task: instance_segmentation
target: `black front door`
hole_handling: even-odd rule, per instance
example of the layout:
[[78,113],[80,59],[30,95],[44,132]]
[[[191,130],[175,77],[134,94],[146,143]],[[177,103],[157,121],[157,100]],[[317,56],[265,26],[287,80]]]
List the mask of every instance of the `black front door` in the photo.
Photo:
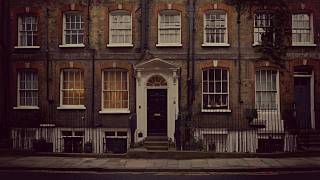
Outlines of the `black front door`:
[[147,92],[147,121],[148,135],[162,135],[166,136],[167,134],[167,90],[165,89],[148,89]]
[[310,88],[311,90],[310,83],[310,77],[295,77],[294,80],[294,97],[295,105],[296,117],[296,121],[298,128],[303,129],[310,129],[311,127],[311,97]]

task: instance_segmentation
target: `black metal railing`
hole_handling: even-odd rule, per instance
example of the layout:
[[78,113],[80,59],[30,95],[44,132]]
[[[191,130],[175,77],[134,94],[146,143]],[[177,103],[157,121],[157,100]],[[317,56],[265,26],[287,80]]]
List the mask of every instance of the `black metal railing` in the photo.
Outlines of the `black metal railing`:
[[[293,152],[301,150],[308,150],[314,144],[314,141],[320,140],[319,133],[311,133],[309,126],[303,124],[310,123],[311,119],[303,116],[297,116],[297,111],[294,105],[290,104],[288,105],[281,105],[280,108],[273,106],[269,108],[268,106],[261,107],[247,106],[243,105],[239,106],[232,106],[228,109],[206,109],[194,114],[182,112],[177,121],[175,131],[175,140],[177,149],[187,150],[217,152],[235,152],[258,153]],[[127,131],[128,135],[118,137],[117,132],[106,133],[106,128],[100,125],[102,120],[96,117],[93,123],[91,111],[87,110],[68,110],[60,111],[50,108],[46,109],[37,111],[27,110],[20,113],[11,112],[11,148],[18,150],[23,150],[41,152],[87,153],[122,153],[126,151],[130,137],[133,132]],[[314,116],[316,118],[320,115],[318,105],[315,105]],[[31,119],[33,119],[29,122],[22,122]]]

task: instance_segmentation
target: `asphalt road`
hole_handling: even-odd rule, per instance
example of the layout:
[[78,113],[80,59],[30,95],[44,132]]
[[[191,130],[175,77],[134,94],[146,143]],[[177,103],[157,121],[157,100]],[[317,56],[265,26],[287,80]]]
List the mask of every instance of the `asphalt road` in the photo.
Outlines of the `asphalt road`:
[[64,172],[42,171],[0,171],[0,179],[3,180],[68,180],[195,180],[236,180],[288,180],[319,180],[320,175],[320,171],[306,172],[275,172],[253,173],[185,173],[181,172],[177,173],[119,173],[85,172]]

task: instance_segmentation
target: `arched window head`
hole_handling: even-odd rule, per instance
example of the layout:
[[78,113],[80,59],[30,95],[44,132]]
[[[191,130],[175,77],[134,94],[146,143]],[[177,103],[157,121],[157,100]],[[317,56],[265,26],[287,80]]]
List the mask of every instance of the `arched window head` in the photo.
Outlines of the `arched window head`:
[[158,75],[153,75],[155,76],[150,77],[147,83],[147,86],[167,86],[167,82],[166,81],[162,76]]

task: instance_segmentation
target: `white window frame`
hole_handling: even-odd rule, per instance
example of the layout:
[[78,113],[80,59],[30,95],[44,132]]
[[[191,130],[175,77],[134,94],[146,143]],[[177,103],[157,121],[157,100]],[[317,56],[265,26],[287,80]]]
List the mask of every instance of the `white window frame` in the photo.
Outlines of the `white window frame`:
[[[228,47],[231,45],[228,42],[228,15],[226,11],[222,10],[210,10],[203,14],[203,42],[202,47],[218,46],[223,47]],[[224,43],[211,43],[206,41],[207,37],[206,28],[207,23],[206,20],[206,15],[208,14],[221,13],[223,12],[225,16],[225,30]]]
[[[182,29],[181,16],[181,12],[176,10],[162,10],[162,11],[158,13],[158,43],[157,42],[156,47],[182,47],[182,32],[181,34]],[[178,42],[170,43],[162,43],[160,37],[160,32],[162,28],[160,25],[161,15],[164,15],[162,14],[169,15],[167,14],[172,14],[179,15],[179,35]]]
[[[18,17],[18,29],[17,33],[18,37],[18,42],[17,46],[14,46],[15,49],[22,49],[26,48],[31,49],[37,49],[41,47],[37,45],[37,42],[35,42],[35,37],[38,36],[38,18],[36,16],[30,15],[23,15]],[[34,18],[35,22],[35,30],[26,30],[28,29],[22,30],[22,19],[26,19],[27,18]],[[21,35],[21,31],[25,31],[31,32],[32,36],[32,45],[22,45]]]
[[[58,46],[62,48],[75,47],[85,47],[84,43],[85,35],[84,26],[85,22],[83,21],[84,19],[83,14],[81,12],[77,11],[68,11],[63,13],[63,21],[62,25],[63,23],[62,30],[62,45],[60,45]],[[81,17],[82,21],[81,19],[83,30],[82,28],[83,34],[83,38],[82,43],[72,44],[67,44],[66,41],[66,15],[68,14],[76,14],[81,15]]]
[[[202,75],[201,92],[201,112],[231,112],[230,105],[230,75],[229,69],[225,68],[222,68],[216,67],[214,68],[210,68],[204,69],[201,71]],[[203,85],[204,81],[203,73],[204,71],[215,70],[215,69],[226,70],[227,72],[227,108],[219,109],[205,109],[204,106],[204,100],[203,98],[204,94],[216,94],[213,92],[209,93],[211,92],[204,93]],[[216,93],[219,94],[224,94],[222,93]],[[209,89],[209,85],[208,83],[208,87]],[[214,82],[212,83],[215,83],[215,79]],[[209,78],[208,81],[209,83]],[[221,77],[222,79],[222,76]],[[222,86],[221,87],[222,89]]]
[[[275,98],[276,103],[275,101],[276,108],[274,109],[268,109],[268,112],[280,112],[280,91],[279,84],[280,86],[279,81],[279,71],[277,70],[271,69],[267,69],[268,68],[264,69],[257,69],[255,72],[255,106],[259,113],[259,111],[266,111],[263,109],[258,108],[259,105],[257,103],[257,72],[260,71],[258,72],[265,71],[275,71],[277,73],[276,76],[276,92],[275,96],[276,100]],[[271,80],[272,82],[272,77]]]
[[253,21],[254,19],[253,23],[254,21],[253,28],[253,42],[252,46],[257,46],[261,45],[262,41],[262,39],[260,43],[259,41],[259,37],[258,39],[255,38],[255,34],[258,33],[262,34],[266,32],[265,31],[264,29],[263,32],[256,29],[260,29],[264,28],[259,26],[257,27],[255,26],[256,22],[256,18],[255,18],[257,14],[260,14],[271,15],[270,24],[271,25],[267,27],[267,26],[264,27],[268,28],[272,28],[273,24],[272,25],[273,21],[272,23],[274,17],[272,13],[273,12],[257,12],[253,14],[255,15],[254,16]]
[[[21,71],[17,73],[17,107],[14,107],[14,109],[39,109],[39,82],[38,73],[35,71],[34,70],[30,70],[26,69],[26,70]],[[21,73],[28,73],[30,72],[35,73],[37,84],[37,89],[23,89],[26,91],[37,91],[37,100],[36,104],[38,105],[21,105],[20,93],[21,89],[20,87],[21,77]]]
[[[130,94],[129,71],[125,69],[117,68],[113,68],[115,69],[106,69],[102,70],[101,79],[102,79],[101,84],[101,111],[99,111],[99,114],[125,114],[130,113]],[[104,93],[108,91],[104,89],[104,73],[109,71],[119,71],[126,72],[127,74],[127,84],[128,102],[128,107],[126,108],[105,108],[104,105]]]
[[[314,29],[313,14],[309,13],[295,13],[291,15],[292,22],[291,20],[292,28],[292,46],[316,46],[316,44],[314,42]],[[310,41],[308,42],[294,42],[293,39],[293,33],[294,29],[293,25],[294,19],[294,15],[302,15],[304,14],[309,16],[310,32]]]
[[[108,42],[107,47],[133,47],[133,43],[132,42],[133,38],[132,27],[132,15],[129,11],[121,10],[117,10],[109,13],[109,44]],[[130,42],[128,43],[118,43],[112,42],[112,17],[115,16],[124,14],[131,16],[130,17]]]
[[[59,109],[86,109],[85,105],[84,104],[82,105],[67,105],[63,104],[63,90],[64,92],[63,85],[63,77],[64,79],[63,75],[64,71],[73,70],[78,70],[80,73],[83,72],[83,82],[85,86],[84,76],[84,73],[82,69],[75,68],[71,68],[69,69],[62,69],[60,73],[60,106],[56,108]],[[84,86],[83,92],[84,90],[84,100],[85,98],[85,88]],[[76,90],[82,90],[80,89],[73,89]]]

